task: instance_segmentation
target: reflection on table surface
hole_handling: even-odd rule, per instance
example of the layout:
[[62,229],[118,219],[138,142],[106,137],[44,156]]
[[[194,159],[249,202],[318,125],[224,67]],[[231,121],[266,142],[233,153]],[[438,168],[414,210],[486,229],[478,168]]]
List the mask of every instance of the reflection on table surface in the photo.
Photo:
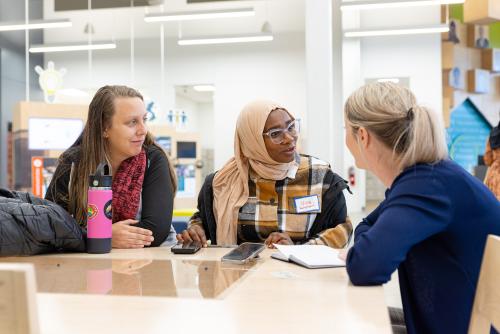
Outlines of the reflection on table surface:
[[181,259],[177,260],[125,259],[97,259],[52,257],[0,258],[0,262],[24,262],[33,263],[36,274],[38,292],[93,294],[157,296],[197,298],[222,298],[222,293],[241,278],[254,266],[253,262],[244,265],[230,264],[219,261],[206,261]]

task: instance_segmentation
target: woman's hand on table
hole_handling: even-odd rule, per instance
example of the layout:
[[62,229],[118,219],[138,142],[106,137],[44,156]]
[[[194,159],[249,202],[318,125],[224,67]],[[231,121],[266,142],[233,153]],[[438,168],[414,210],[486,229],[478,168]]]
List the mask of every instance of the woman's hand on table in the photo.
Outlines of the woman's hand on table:
[[143,228],[131,226],[138,223],[138,221],[129,219],[112,224],[112,248],[142,248],[146,246],[150,246],[154,238],[151,231]]
[[272,232],[265,241],[265,245],[269,248],[276,248],[272,245],[274,244],[291,245],[295,244],[293,242],[287,233],[276,232]]
[[202,245],[203,247],[207,247],[207,241],[205,233],[203,227],[197,224],[195,224],[190,226],[185,230],[181,233],[176,236],[177,240],[180,242],[185,243],[183,242],[199,241]]

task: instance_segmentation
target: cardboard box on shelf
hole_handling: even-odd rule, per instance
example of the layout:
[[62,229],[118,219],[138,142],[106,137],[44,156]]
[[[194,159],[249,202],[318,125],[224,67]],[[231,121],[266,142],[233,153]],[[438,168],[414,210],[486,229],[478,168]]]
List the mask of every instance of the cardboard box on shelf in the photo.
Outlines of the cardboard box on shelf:
[[483,50],[482,51],[482,69],[488,70],[494,72],[500,72],[500,49],[485,49]]
[[447,41],[449,42],[443,42],[442,45],[442,68],[445,69],[452,69],[455,65],[455,61],[454,44],[455,43]]
[[455,89],[453,87],[447,86],[443,86],[443,98],[444,98],[448,99],[451,106],[453,106],[455,101],[454,98],[455,93]]
[[[448,23],[449,31],[441,33],[441,40],[444,42],[451,42],[455,45],[461,45],[465,47],[468,35],[468,30],[466,25],[455,19],[450,19]],[[441,22],[446,24],[446,22]]]
[[464,89],[465,85],[464,84],[465,80],[463,71],[458,67],[453,67],[455,68],[443,70],[443,87],[448,86],[455,89]]
[[495,22],[500,21],[500,0],[468,0],[464,2],[463,9],[464,23],[483,24],[490,24]]
[[450,98],[444,97],[443,100],[443,117],[444,127],[447,128],[450,126],[450,115],[452,107],[451,101]]
[[489,93],[490,89],[490,72],[486,70],[480,69],[474,69],[468,71],[468,91],[472,93],[484,94]]
[[477,25],[471,24],[467,26],[467,46],[473,48],[478,48],[482,49],[490,47],[489,36],[489,25]]

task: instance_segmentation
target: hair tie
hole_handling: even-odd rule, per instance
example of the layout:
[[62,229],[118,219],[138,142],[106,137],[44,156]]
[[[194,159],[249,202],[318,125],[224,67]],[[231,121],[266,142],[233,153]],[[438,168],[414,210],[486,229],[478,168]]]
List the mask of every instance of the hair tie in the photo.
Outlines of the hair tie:
[[413,120],[414,116],[414,111],[412,106],[411,108],[409,108],[407,112],[407,116],[406,116],[409,121]]

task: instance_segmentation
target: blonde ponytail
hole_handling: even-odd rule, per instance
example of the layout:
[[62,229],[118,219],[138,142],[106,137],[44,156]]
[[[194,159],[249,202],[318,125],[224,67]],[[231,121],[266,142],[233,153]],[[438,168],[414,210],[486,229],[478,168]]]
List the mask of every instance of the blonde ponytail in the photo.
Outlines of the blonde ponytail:
[[415,95],[408,89],[390,82],[367,84],[355,91],[346,101],[344,112],[347,124],[354,130],[363,127],[375,135],[384,144],[393,151],[394,159],[401,169],[420,163],[434,163],[447,158],[448,154],[443,131],[440,127],[435,114],[427,108],[417,105]]

